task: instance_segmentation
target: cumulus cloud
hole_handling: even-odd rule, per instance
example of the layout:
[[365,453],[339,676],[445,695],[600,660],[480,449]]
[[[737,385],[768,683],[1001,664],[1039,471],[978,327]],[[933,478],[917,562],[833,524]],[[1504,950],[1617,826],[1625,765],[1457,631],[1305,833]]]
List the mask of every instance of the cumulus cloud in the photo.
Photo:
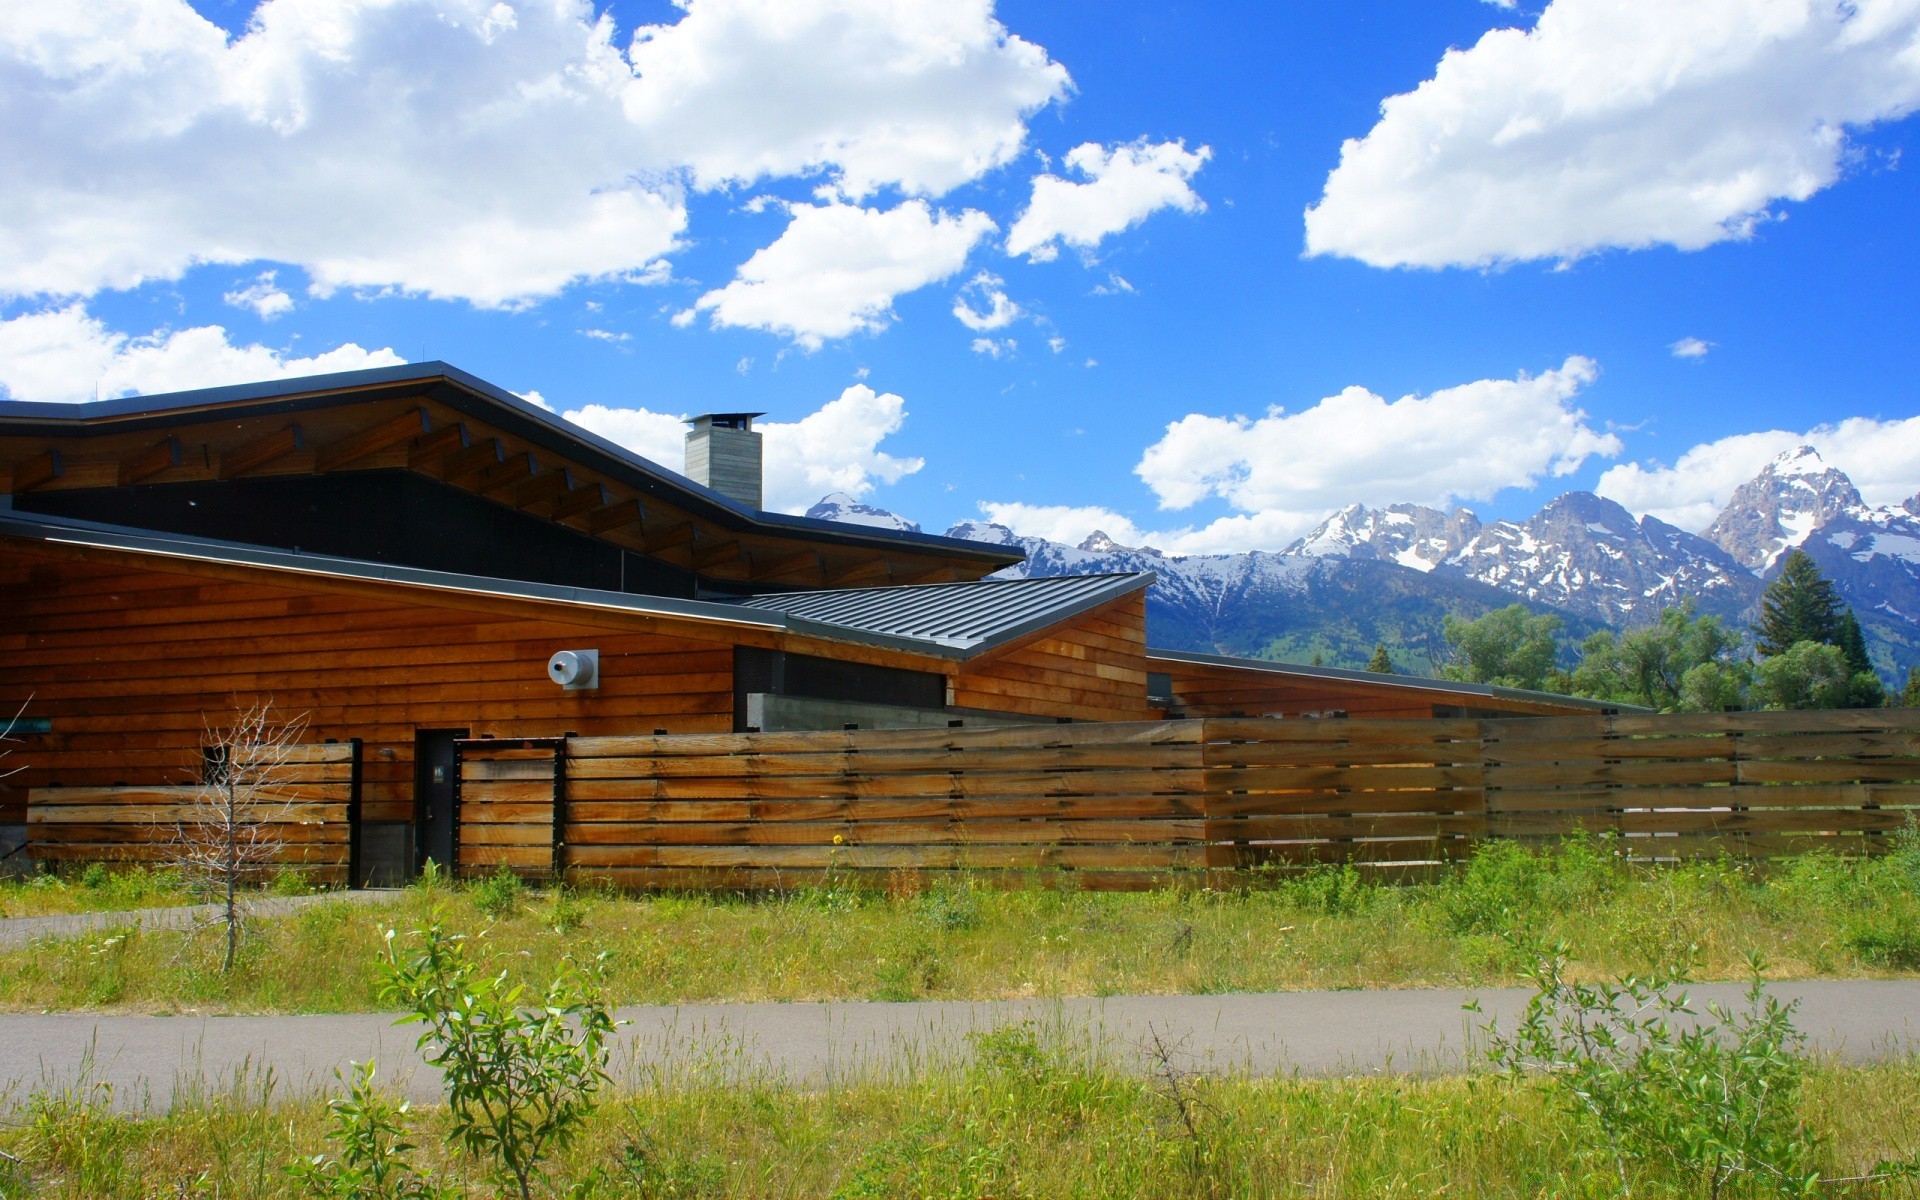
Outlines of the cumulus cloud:
[[1565,476],[1593,456],[1617,456],[1623,448],[1617,436],[1594,429],[1573,401],[1599,372],[1593,361],[1575,356],[1553,371],[1505,380],[1482,380],[1392,402],[1356,386],[1294,414],[1275,407],[1258,419],[1192,414],[1168,425],[1165,435],[1145,451],[1135,471],[1167,509],[1184,509],[1209,499],[1222,499],[1238,511],[1202,524],[1150,529],[1109,508],[983,501],[982,514],[1021,533],[1076,544],[1097,528],[1123,544],[1152,547],[1176,555],[1281,550],[1337,508],[1356,501],[1377,504],[1406,500],[1440,507],[1461,499],[1485,499],[1508,487],[1532,487],[1544,476]]
[[1122,545],[1157,549],[1175,555],[1239,553],[1254,549],[1279,550],[1295,540],[1319,519],[1303,520],[1298,514],[1274,512],[1232,515],[1218,519],[1200,527],[1184,526],[1165,529],[1148,529],[1115,510],[1099,506],[1032,505],[1027,503],[987,501],[978,506],[987,520],[1009,527],[1017,533],[1076,546],[1098,531]]
[[998,339],[979,337],[971,340],[970,348],[974,353],[997,359],[1017,353],[1018,342],[1012,338]]
[[1894,505],[1920,492],[1920,417],[1889,420],[1855,417],[1801,432],[1771,430],[1739,434],[1692,446],[1670,466],[1655,462],[1617,464],[1602,475],[1595,490],[1634,512],[1649,514],[1688,530],[1704,530],[1729,500],[1734,490],[1757,475],[1774,456],[1802,445],[1812,445],[1829,465],[1847,473],[1869,505]]
[[586,0],[364,0],[354,3],[263,0],[237,39],[197,14],[186,0],[103,0],[87,4],[13,4],[0,9],[0,159],[9,165],[0,193],[0,294],[68,296],[180,277],[192,264],[273,261],[301,266],[315,290],[391,289],[488,305],[524,304],[584,278],[660,283],[687,223],[685,192],[782,175],[809,175],[850,198],[887,186],[935,196],[1013,159],[1023,144],[1026,117],[1070,88],[1066,70],[995,21],[989,0],[909,5],[890,0],[687,0],[677,23],[643,27],[625,54],[613,44],[613,20]]
[[1003,279],[989,272],[981,271],[955,296],[952,313],[967,328],[976,332],[986,332],[1004,327],[1023,315],[1023,311],[1005,292]]
[[1307,253],[1349,256],[1378,267],[1486,266],[1521,260],[1573,258],[1602,249],[1667,245],[1689,250],[1750,235],[1781,200],[1802,201],[1835,182],[1849,156],[1849,129],[1903,116],[1920,104],[1920,0],[1703,0],[1678,6],[1661,0],[1553,0],[1531,30],[1501,29],[1443,57],[1431,79],[1382,103],[1382,118],[1364,138],[1346,141],[1320,201],[1306,212]]
[[1011,227],[1005,244],[1008,254],[1043,261],[1057,257],[1059,242],[1092,251],[1105,237],[1131,227],[1162,207],[1193,213],[1206,207],[1188,182],[1212,154],[1207,146],[1189,152],[1181,142],[1148,143],[1145,139],[1107,149],[1092,142],[1075,147],[1063,158],[1066,168],[1085,177],[1086,182],[1075,182],[1048,173],[1035,177],[1029,205]]
[[841,195],[856,200],[891,184],[911,194],[938,196],[1014,159],[1023,147],[1026,116],[1068,93],[1070,78],[1041,48],[1012,35],[992,15],[992,0],[944,0],[940,3],[901,3],[896,0],[688,0],[680,22],[639,29],[630,52],[638,77],[625,91],[626,113],[649,137],[653,161],[687,164],[698,187],[712,187],[775,176],[824,172]]
[[1706,358],[1715,344],[1696,337],[1685,337],[1669,345],[1670,353],[1676,358],[1696,360]]
[[40,311],[0,322],[0,387],[12,400],[74,402],[136,394],[150,394],[402,364],[404,360],[388,348],[368,350],[349,342],[319,354],[304,357],[257,344],[234,345],[223,327],[216,325],[161,331],[137,337],[114,331],[77,304]]
[[[755,427],[764,434],[764,498],[769,510],[799,514],[826,493],[838,491],[861,499],[878,485],[893,483],[924,468],[923,458],[897,456],[882,450],[880,444],[903,428],[907,414],[903,398],[856,383],[822,407],[794,422],[761,422]],[[590,405],[563,413],[564,417],[675,471],[684,469],[685,415]]]
[[1596,430],[1573,401],[1599,372],[1593,361],[1577,356],[1537,376],[1483,380],[1391,402],[1357,385],[1295,414],[1275,406],[1259,419],[1191,414],[1168,425],[1164,437],[1145,451],[1135,471],[1168,509],[1184,509],[1210,497],[1220,497],[1245,513],[1290,512],[1305,523],[1344,503],[1407,501],[1441,506],[1457,499],[1490,497],[1504,488],[1533,486],[1543,475],[1565,476],[1593,456],[1617,456],[1623,447],[1616,436]]
[[264,321],[291,311],[294,306],[290,296],[276,285],[277,272],[269,270],[261,273],[248,285],[226,292],[223,297],[224,303],[252,311]]
[[675,324],[688,325],[703,311],[714,325],[753,328],[784,334],[806,349],[816,349],[824,340],[883,329],[893,320],[892,302],[898,296],[949,277],[961,269],[973,247],[996,226],[985,214],[973,209],[956,214],[932,210],[926,202],[913,199],[886,211],[842,203],[792,206],[792,222],[774,243],[758,251],[739,268],[733,281],[700,297],[694,306],[676,315]]
[[1074,545],[1079,544],[1096,531],[1103,532],[1121,545],[1140,546],[1157,536],[1141,528],[1131,519],[1111,509],[1099,506],[1034,505],[1018,502],[989,502],[980,503],[979,509],[988,521],[1006,526],[1018,534]]

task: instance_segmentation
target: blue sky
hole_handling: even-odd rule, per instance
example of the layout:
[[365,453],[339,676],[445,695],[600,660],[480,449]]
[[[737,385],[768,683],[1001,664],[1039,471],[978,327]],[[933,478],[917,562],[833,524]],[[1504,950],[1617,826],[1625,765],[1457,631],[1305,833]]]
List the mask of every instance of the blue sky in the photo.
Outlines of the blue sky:
[[1470,0],[1293,5],[704,0],[595,6],[571,0],[107,0],[0,16],[0,297],[0,387],[19,399],[81,399],[400,360],[443,358],[678,466],[676,416],[711,409],[768,411],[770,499],[788,509],[841,489],[938,528],[985,515],[1071,541],[1096,528],[1172,550],[1276,549],[1342,503],[1464,503],[1484,515],[1525,515],[1558,491],[1587,486],[1693,529],[1779,449],[1810,439],[1880,504],[1920,492],[1917,180],[1906,158],[1920,101],[1920,0],[1559,1],[1534,9]]

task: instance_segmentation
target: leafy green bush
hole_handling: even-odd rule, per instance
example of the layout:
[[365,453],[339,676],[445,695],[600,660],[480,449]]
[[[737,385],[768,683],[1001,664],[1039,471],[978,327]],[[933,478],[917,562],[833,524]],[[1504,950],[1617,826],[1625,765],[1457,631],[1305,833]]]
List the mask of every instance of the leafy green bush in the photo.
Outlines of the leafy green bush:
[[1526,922],[1529,911],[1539,902],[1549,871],[1542,858],[1516,842],[1491,841],[1482,844],[1464,866],[1434,887],[1430,897],[1430,910],[1443,932],[1454,934],[1500,934]]
[[1780,1195],[1809,1195],[1818,1184],[1815,1141],[1797,1118],[1796,1101],[1806,1067],[1799,1053],[1805,1038],[1792,1026],[1792,1007],[1765,995],[1756,961],[1745,1009],[1735,1012],[1715,1004],[1703,1015],[1694,1011],[1675,977],[1659,975],[1591,986],[1566,980],[1567,950],[1560,945],[1531,972],[1537,989],[1513,1035],[1488,1025],[1489,1061],[1515,1078],[1540,1075],[1557,1100],[1596,1132],[1595,1148],[1614,1157],[1624,1192],[1631,1194],[1634,1173],[1650,1169],[1667,1172],[1715,1197],[1732,1190]]
[[521,879],[507,867],[501,866],[491,875],[471,885],[469,889],[469,896],[476,909],[488,917],[498,919],[521,905],[525,901],[526,889]]
[[957,881],[943,880],[919,896],[915,902],[918,916],[935,929],[948,932],[971,930],[979,924],[981,918],[979,894],[971,881]]
[[1357,915],[1371,908],[1378,898],[1379,887],[1364,878],[1352,863],[1337,864],[1317,864],[1283,882],[1276,889],[1282,899],[1297,908],[1311,912],[1335,916]]
[[426,1062],[442,1071],[451,1125],[449,1140],[476,1158],[490,1159],[497,1181],[529,1200],[545,1159],[570,1144],[598,1103],[599,1092],[607,1083],[608,1040],[616,1026],[601,990],[605,956],[584,969],[570,959],[531,1005],[523,1004],[524,987],[509,983],[506,971],[488,974],[492,964],[474,951],[468,937],[444,932],[437,915],[427,929],[414,931],[411,950],[402,950],[396,931],[388,929],[382,965],[382,1000],[399,1004],[408,1014],[401,1022],[425,1025],[418,1042]]
[[347,1096],[330,1099],[328,1106],[330,1126],[327,1139],[338,1147],[337,1156],[322,1153],[295,1163],[288,1171],[317,1200],[438,1200],[455,1195],[453,1187],[439,1185],[428,1175],[416,1171],[409,1158],[417,1146],[409,1140],[406,1124],[410,1104],[396,1103],[373,1087],[375,1065],[371,1061],[356,1068]]

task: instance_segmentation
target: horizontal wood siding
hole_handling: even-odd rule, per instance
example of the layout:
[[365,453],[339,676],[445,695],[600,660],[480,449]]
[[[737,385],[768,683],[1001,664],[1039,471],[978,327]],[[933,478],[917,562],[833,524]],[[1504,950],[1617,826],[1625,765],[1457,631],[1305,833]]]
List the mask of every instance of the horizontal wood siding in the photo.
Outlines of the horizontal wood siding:
[[1042,637],[961,666],[953,679],[954,704],[964,707],[1094,721],[1139,721],[1153,716],[1147,704],[1144,593],[1138,592],[1085,614]]
[[[912,731],[577,738],[566,741],[559,863],[572,874],[633,887],[781,887],[894,872],[1070,873],[1086,887],[1131,887],[1213,879],[1248,868],[1348,861],[1393,876],[1433,870],[1492,838],[1544,839],[1583,831],[1612,834],[1617,852],[1643,862],[1725,853],[1762,857],[1814,848],[1872,854],[1920,814],[1920,711],[1884,711],[1486,720],[1384,719],[1228,719]],[[461,869],[470,875],[499,865],[542,875],[554,866],[555,781],[552,755],[464,742]]]
[[[28,853],[40,861],[177,862],[207,790],[195,784],[140,786],[39,788],[31,791],[27,815]],[[325,882],[346,882],[351,859],[356,805],[357,746],[344,743],[296,746],[254,791],[268,841],[279,845],[275,862],[304,869]]]
[[1534,702],[1394,683],[1391,677],[1382,676],[1379,682],[1320,678],[1281,674],[1266,670],[1151,659],[1149,670],[1170,675],[1180,714],[1189,718],[1213,717],[1320,716],[1341,712],[1352,718],[1410,719],[1435,717],[1436,708],[1465,710],[1475,714],[1553,715],[1591,712],[1583,706],[1546,700]]
[[[155,570],[139,571],[34,554],[0,542],[0,603],[9,618],[0,632],[0,699],[31,697],[30,714],[51,719],[53,733],[20,737],[7,764],[24,768],[12,782],[27,786],[108,787],[132,783],[184,783],[197,776],[203,732],[239,707],[268,702],[287,717],[305,717],[307,737],[365,741],[364,820],[411,820],[415,729],[452,727],[518,737],[668,728],[680,733],[732,728],[732,647],[725,643],[423,604],[397,593],[385,600],[278,583],[250,583]],[[545,661],[556,649],[598,647],[603,685],[595,691],[566,692],[545,678]]]

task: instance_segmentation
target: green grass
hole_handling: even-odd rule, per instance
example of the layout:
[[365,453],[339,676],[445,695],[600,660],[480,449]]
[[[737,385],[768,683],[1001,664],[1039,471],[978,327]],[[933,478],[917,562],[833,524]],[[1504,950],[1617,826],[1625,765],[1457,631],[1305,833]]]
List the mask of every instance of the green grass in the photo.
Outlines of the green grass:
[[1537,947],[1565,940],[1590,978],[1688,961],[1695,978],[1744,978],[1751,951],[1765,956],[1769,978],[1896,975],[1920,971],[1920,843],[1908,838],[1894,853],[1862,862],[1814,854],[1758,869],[1726,859],[1664,869],[1623,865],[1602,841],[1573,841],[1541,855],[1496,843],[1440,883],[1399,887],[1370,884],[1351,869],[1326,869],[1220,892],[1086,893],[1063,887],[1002,891],[960,880],[934,884],[903,877],[886,893],[827,888],[782,896],[553,894],[482,883],[409,889],[382,903],[318,902],[294,916],[259,920],[233,975],[220,975],[210,938],[141,929],[0,949],[0,1008],[15,1010],[322,1012],[379,1008],[370,965],[385,927],[414,928],[442,908],[449,926],[483,929],[493,944],[514,951],[528,978],[545,978],[565,954],[609,954],[609,991],[616,1002],[1045,997],[1131,993],[1196,993],[1350,987],[1486,986],[1519,982]]
[[[1305,1080],[1186,1079],[1192,1132],[1164,1083],[1116,1069],[1015,1028],[983,1037],[972,1060],[934,1064],[910,1078],[868,1080],[816,1091],[741,1075],[730,1064],[644,1071],[604,1107],[550,1174],[552,1193],[587,1200],[666,1197],[999,1198],[1024,1197],[1615,1197],[1622,1191],[1613,1163],[1593,1135],[1537,1086],[1493,1078]],[[0,1131],[0,1191],[7,1198],[219,1197],[223,1200],[298,1196],[284,1164],[326,1150],[324,1111],[316,1100],[281,1103],[257,1082],[192,1098],[169,1114],[110,1115],[101,1092],[35,1095],[15,1102]],[[1815,1163],[1828,1178],[1865,1175],[1920,1148],[1920,1064],[1911,1061],[1869,1068],[1814,1067],[1804,1085],[1800,1114],[1817,1143]],[[493,1195],[477,1165],[444,1147],[445,1112],[416,1110],[416,1160],[476,1198]],[[1823,1185],[1821,1196],[1915,1197],[1920,1189],[1912,1178]],[[1636,1197],[1704,1195],[1697,1180],[1647,1171],[1631,1179]]]
[[39,916],[87,912],[102,912],[182,905],[197,902],[178,871],[140,867],[112,868],[96,864],[68,873],[45,873],[22,878],[0,879],[0,918]]

